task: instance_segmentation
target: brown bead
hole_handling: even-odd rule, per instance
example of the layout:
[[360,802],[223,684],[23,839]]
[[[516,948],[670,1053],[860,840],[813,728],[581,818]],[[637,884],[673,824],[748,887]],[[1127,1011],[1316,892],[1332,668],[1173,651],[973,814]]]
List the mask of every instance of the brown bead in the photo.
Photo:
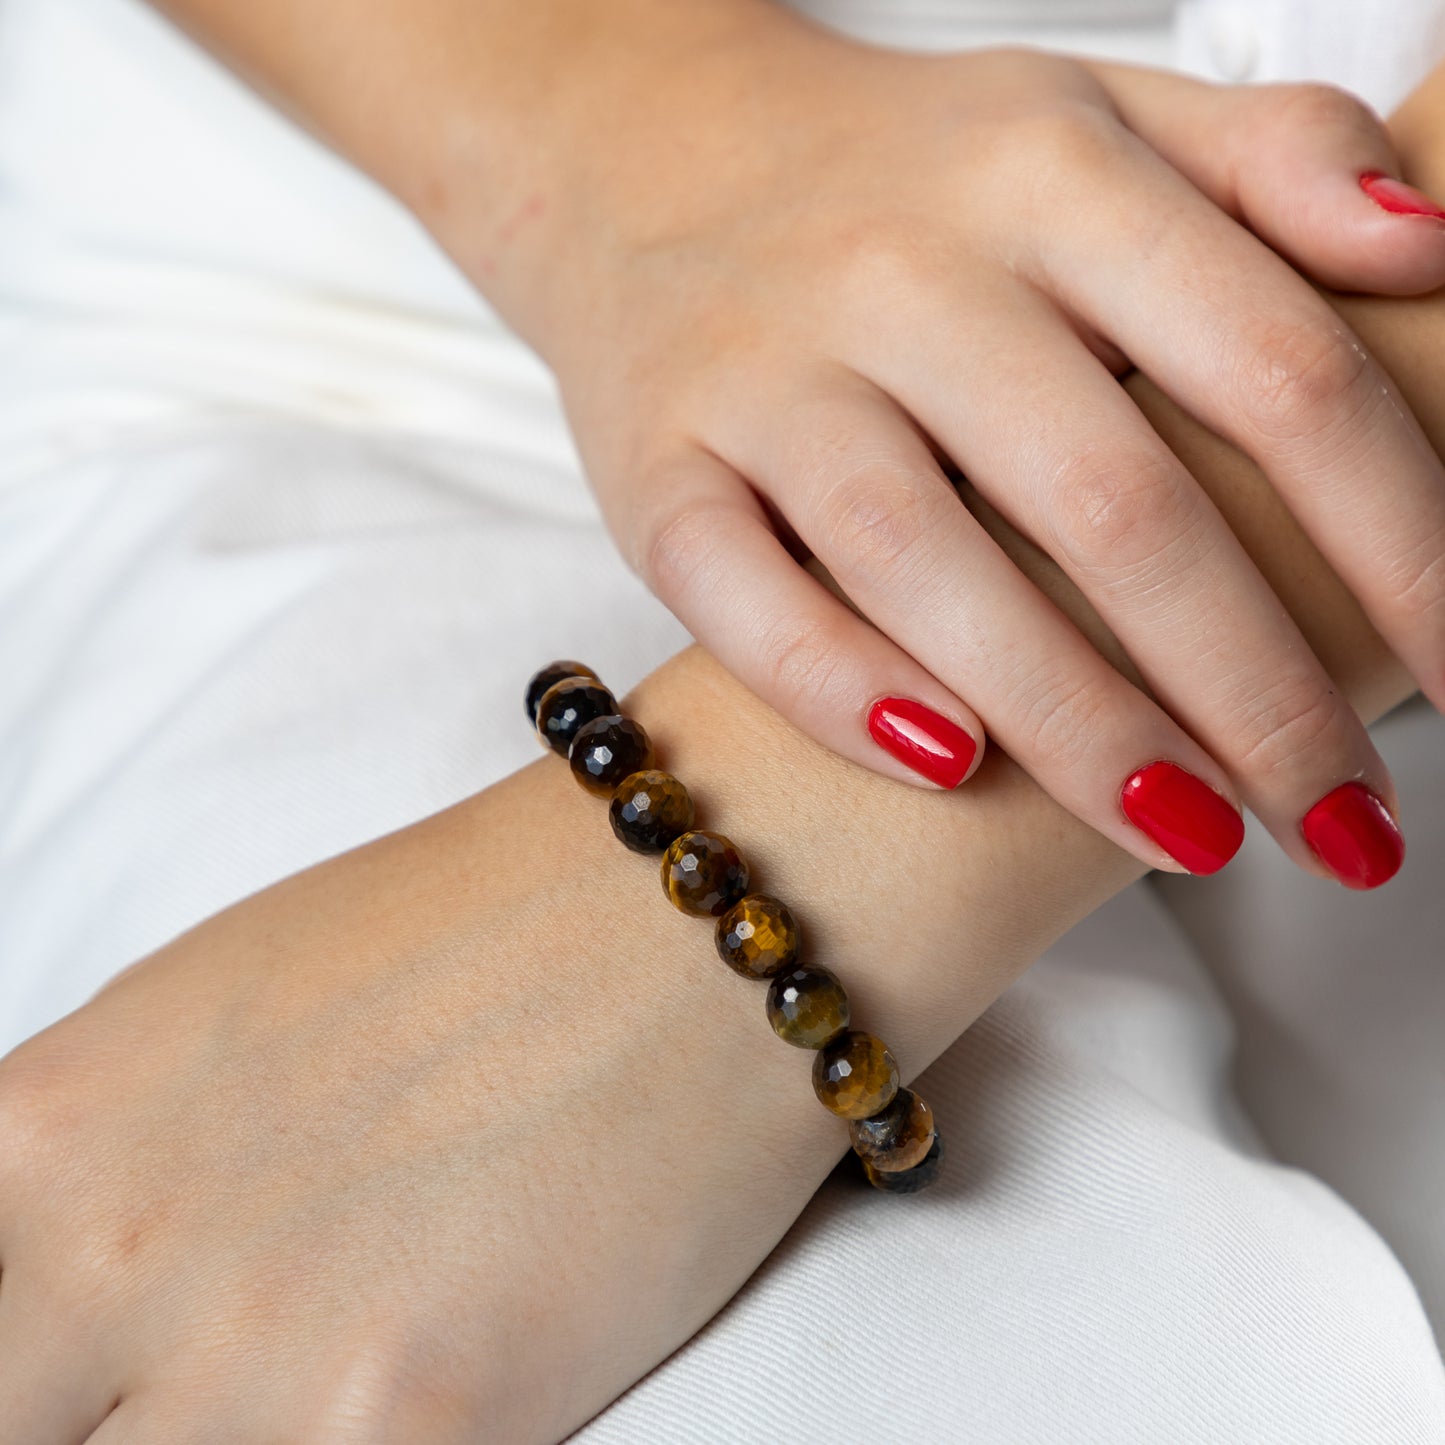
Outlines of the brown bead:
[[525,706],[530,725],[536,727],[538,705],[543,694],[558,682],[574,677],[582,677],[600,682],[594,670],[586,665],[572,660],[559,660],[548,664],[533,675],[527,686],[525,697]]
[[610,798],[616,786],[632,773],[649,768],[653,760],[653,749],[646,731],[634,720],[616,713],[592,719],[578,729],[570,747],[569,760],[574,775],[582,786],[592,793]]
[[930,1150],[935,1133],[932,1112],[927,1102],[907,1087],[901,1087],[887,1106],[876,1115],[851,1121],[849,1128],[853,1149],[879,1172],[892,1172],[909,1169],[923,1160]]
[[690,794],[680,781],[668,773],[655,770],[642,770],[629,775],[614,790],[609,811],[610,822],[615,835],[630,849],[639,852],[660,852],[694,824],[695,810]]
[[850,1020],[850,1006],[846,992],[837,977],[825,967],[814,965],[797,967],[773,977],[767,994],[766,1009],[769,1022],[779,1037],[789,1044],[810,1049],[820,1048],[846,1029]]
[[600,682],[580,676],[560,680],[542,694],[537,706],[537,731],[544,742],[562,757],[568,756],[571,743],[582,726],[596,718],[617,713],[617,701]]
[[799,954],[799,930],[791,912],[782,902],[767,895],[752,894],[743,898],[718,920],[715,944],[723,961],[744,977],[760,980],[769,978],[794,965]]
[[927,1187],[936,1181],[939,1175],[944,1154],[942,1136],[935,1133],[931,1147],[922,1161],[907,1169],[895,1171],[882,1171],[866,1160],[862,1161],[863,1173],[870,1184],[885,1192],[900,1194],[914,1193]]
[[664,890],[671,902],[682,911],[697,916],[716,916],[724,913],[747,892],[749,873],[747,865],[733,844],[722,835],[705,830],[694,830],[683,834],[669,845],[662,859],[661,878]]
[[822,1103],[834,1113],[849,1119],[862,1119],[879,1112],[892,1100],[900,1084],[896,1061],[881,1040],[862,1030],[846,1030],[819,1050],[814,1060],[812,1075],[815,1092]]

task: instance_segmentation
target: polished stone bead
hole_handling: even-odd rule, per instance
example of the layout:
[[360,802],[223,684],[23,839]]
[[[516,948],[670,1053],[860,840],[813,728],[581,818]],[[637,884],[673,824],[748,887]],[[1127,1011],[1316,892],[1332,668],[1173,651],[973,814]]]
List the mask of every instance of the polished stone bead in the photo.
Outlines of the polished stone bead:
[[616,786],[632,773],[649,769],[653,761],[653,749],[647,733],[638,722],[615,713],[591,719],[577,730],[569,750],[569,761],[574,775],[584,788],[597,795],[610,798]]
[[548,689],[539,699],[537,711],[537,730],[543,741],[562,757],[567,758],[572,740],[583,725],[599,717],[617,714],[617,702],[608,689],[594,679],[574,677],[561,680]]
[[849,1129],[852,1145],[859,1156],[879,1171],[888,1172],[910,1169],[928,1155],[935,1133],[932,1111],[926,1101],[906,1087],[901,1087],[887,1106],[874,1116],[850,1121]]
[[798,957],[800,943],[798,927],[789,909],[780,901],[767,895],[750,894],[739,901],[718,920],[715,938],[719,955],[735,972],[752,979],[767,979],[794,965]]
[[918,1192],[935,1182],[939,1176],[944,1155],[942,1136],[935,1132],[931,1147],[922,1161],[907,1169],[892,1171],[880,1170],[866,1160],[862,1161],[863,1174],[870,1184],[885,1192],[903,1194]]
[[879,1112],[892,1100],[899,1086],[899,1072],[894,1058],[883,1042],[866,1031],[847,1030],[820,1048],[814,1059],[812,1074],[813,1086],[820,1101],[834,1113],[849,1119],[862,1119]]
[[705,830],[695,830],[683,834],[669,845],[662,859],[661,872],[662,885],[670,901],[683,912],[698,916],[719,916],[748,891],[749,868],[733,844],[722,835]]
[[537,711],[542,695],[556,683],[574,677],[582,677],[600,681],[594,671],[586,665],[572,660],[559,660],[548,664],[533,675],[527,686],[525,697],[525,707],[530,724],[535,727],[537,723]]
[[690,794],[680,781],[668,773],[656,770],[641,770],[625,778],[614,790],[609,811],[610,822],[615,835],[631,850],[644,853],[663,851],[673,840],[691,828],[695,820],[695,809]]
[[825,967],[813,965],[797,967],[773,977],[767,994],[766,1009],[770,1024],[781,1039],[796,1046],[811,1049],[820,1048],[847,1028],[850,1020],[850,1006],[846,992],[837,977]]

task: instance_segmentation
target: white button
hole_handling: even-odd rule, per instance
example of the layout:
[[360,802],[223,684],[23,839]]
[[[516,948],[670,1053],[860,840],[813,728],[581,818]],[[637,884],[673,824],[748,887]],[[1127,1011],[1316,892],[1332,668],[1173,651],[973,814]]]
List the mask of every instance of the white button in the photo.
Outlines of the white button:
[[1245,81],[1254,73],[1258,64],[1260,47],[1258,31],[1249,14],[1239,5],[1221,5],[1205,20],[1209,58],[1216,71],[1223,79],[1233,82]]

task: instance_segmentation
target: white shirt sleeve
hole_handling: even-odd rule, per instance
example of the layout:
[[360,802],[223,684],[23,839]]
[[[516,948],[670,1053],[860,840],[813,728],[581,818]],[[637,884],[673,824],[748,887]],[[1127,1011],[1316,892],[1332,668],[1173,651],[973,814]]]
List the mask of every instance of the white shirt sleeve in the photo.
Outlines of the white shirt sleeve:
[[1176,23],[1177,62],[1189,72],[1220,81],[1326,80],[1354,91],[1382,113],[1392,109],[1445,55],[1445,4],[1440,0],[1391,0],[1370,5],[1360,0],[1180,0]]

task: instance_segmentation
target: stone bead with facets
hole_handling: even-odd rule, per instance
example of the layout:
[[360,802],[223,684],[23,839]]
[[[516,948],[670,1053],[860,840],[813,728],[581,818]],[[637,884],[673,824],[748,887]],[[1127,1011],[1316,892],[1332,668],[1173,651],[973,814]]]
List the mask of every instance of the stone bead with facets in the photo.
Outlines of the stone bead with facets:
[[571,744],[579,730],[587,723],[597,718],[617,714],[617,702],[608,689],[594,679],[573,677],[560,680],[542,694],[537,705],[537,731],[544,742],[562,757],[567,758]]
[[706,830],[694,830],[683,834],[668,846],[661,863],[661,882],[668,899],[681,911],[697,916],[717,916],[724,913],[747,892],[749,873],[747,865],[734,845],[722,835]]
[[899,1086],[899,1072],[892,1054],[876,1036],[861,1030],[846,1030],[819,1050],[814,1060],[812,1078],[815,1091],[820,1101],[834,1113],[849,1119],[863,1119],[879,1112],[891,1102]]
[[593,668],[574,660],[559,660],[548,664],[533,675],[527,686],[525,697],[525,705],[528,718],[532,726],[536,727],[538,706],[544,693],[557,683],[575,677],[581,677],[600,682]]
[[891,1102],[877,1114],[850,1122],[849,1129],[852,1145],[856,1153],[880,1172],[892,1172],[909,1169],[923,1160],[931,1148],[935,1132],[932,1112],[927,1102],[907,1087],[900,1087]]
[[715,937],[719,956],[740,975],[757,980],[767,979],[794,965],[798,957],[800,942],[798,927],[789,909],[778,899],[762,894],[750,894],[737,902],[718,922]]
[[614,790],[609,810],[610,823],[615,834],[628,848],[638,852],[661,852],[673,841],[691,828],[695,819],[694,804],[685,786],[670,774],[656,770],[642,770],[629,775]]
[[847,1028],[850,1020],[850,1006],[846,992],[837,977],[828,969],[819,965],[797,967],[774,976],[770,984],[766,1001],[767,1017],[776,1034],[787,1043],[810,1049],[820,1048]]
[[936,1181],[939,1175],[944,1154],[942,1136],[935,1132],[931,1147],[922,1161],[909,1168],[896,1171],[879,1170],[867,1160],[862,1161],[863,1174],[870,1184],[884,1192],[902,1194],[914,1193],[927,1187]]
[[594,794],[610,798],[616,786],[632,773],[649,769],[653,759],[653,749],[648,735],[638,722],[616,713],[595,718],[580,727],[573,738],[568,755],[572,772],[582,786]]

